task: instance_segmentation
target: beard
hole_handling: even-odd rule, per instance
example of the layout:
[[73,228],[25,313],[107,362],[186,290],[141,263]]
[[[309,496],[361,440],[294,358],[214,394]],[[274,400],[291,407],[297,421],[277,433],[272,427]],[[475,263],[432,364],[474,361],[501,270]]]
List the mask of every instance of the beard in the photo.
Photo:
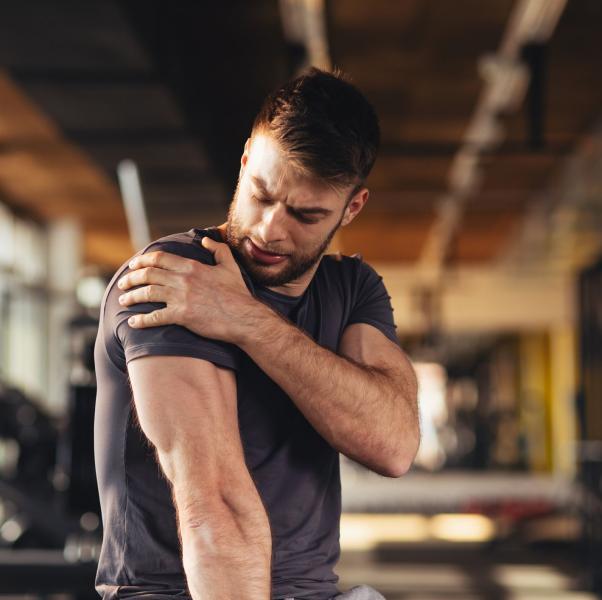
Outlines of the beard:
[[[339,227],[344,215],[344,209],[338,222],[327,235],[325,239],[314,249],[303,253],[288,254],[284,262],[276,266],[264,265],[259,264],[245,254],[243,247],[244,240],[249,237],[245,232],[237,218],[236,211],[236,206],[238,199],[238,183],[228,211],[228,216],[226,234],[226,242],[237,257],[239,262],[243,266],[255,285],[266,286],[281,286],[299,278],[314,266],[321,258]],[[281,269],[276,271],[277,266]]]

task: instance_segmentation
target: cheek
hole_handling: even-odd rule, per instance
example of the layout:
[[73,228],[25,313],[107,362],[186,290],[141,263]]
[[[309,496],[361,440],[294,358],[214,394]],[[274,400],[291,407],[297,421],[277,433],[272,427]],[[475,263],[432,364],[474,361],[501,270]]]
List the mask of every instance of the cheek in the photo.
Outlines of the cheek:
[[249,227],[261,220],[261,211],[256,207],[252,201],[243,199],[239,196],[236,207],[236,211],[237,221],[245,227]]
[[321,244],[327,234],[327,229],[323,228],[318,225],[310,226],[298,224],[291,229],[291,237],[297,251],[298,252],[304,254],[309,254],[314,252]]

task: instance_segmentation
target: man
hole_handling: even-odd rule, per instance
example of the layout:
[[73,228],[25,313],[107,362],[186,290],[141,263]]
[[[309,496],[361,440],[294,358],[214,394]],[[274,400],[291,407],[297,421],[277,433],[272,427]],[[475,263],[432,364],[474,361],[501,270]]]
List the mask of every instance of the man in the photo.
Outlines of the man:
[[[389,297],[380,276],[359,258],[324,255],[333,234],[357,216],[369,197],[364,183],[374,161],[379,138],[378,121],[366,99],[341,77],[313,69],[270,95],[257,117],[242,156],[238,183],[225,224],[161,238],[117,271],[104,296],[95,354],[98,384],[95,429],[95,451],[105,533],[95,585],[104,599],[138,596],[155,599],[190,596],[196,600],[293,598],[330,599],[340,594],[333,568],[339,557],[340,484],[339,451],[384,476],[399,477],[410,467],[419,443],[415,375],[398,342]],[[373,589],[361,585],[344,598],[383,598]]]

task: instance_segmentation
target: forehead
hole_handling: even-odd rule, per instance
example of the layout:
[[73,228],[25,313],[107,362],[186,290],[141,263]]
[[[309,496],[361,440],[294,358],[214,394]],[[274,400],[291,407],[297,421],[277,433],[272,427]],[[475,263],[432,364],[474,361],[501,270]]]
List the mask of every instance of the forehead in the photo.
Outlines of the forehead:
[[257,187],[262,187],[274,198],[292,198],[301,203],[311,201],[315,205],[317,199],[321,204],[334,206],[342,200],[343,194],[320,181],[308,176],[293,165],[279,145],[271,136],[264,134],[256,134],[253,138],[250,148],[247,166],[251,182]]

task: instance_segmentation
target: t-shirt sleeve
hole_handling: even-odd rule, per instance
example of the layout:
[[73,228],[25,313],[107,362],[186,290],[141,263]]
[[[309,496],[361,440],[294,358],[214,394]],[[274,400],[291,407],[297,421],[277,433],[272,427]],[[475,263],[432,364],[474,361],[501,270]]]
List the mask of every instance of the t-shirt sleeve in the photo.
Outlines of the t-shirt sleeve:
[[[135,314],[145,314],[164,307],[165,303],[142,303],[124,307],[119,304],[118,298],[124,292],[117,287],[117,280],[130,270],[126,267],[115,280],[107,296],[105,311],[106,318],[111,321],[111,328],[116,341],[122,347],[126,364],[137,358],[154,355],[159,356],[184,356],[204,359],[222,367],[239,369],[241,350],[235,345],[197,335],[186,328],[178,325],[171,325],[143,328],[132,328],[127,322],[129,317]],[[201,253],[206,252],[202,247],[191,256],[188,250],[180,244],[166,243],[152,246],[146,251],[161,250],[183,255],[208,263],[210,259]]]
[[353,305],[346,325],[357,323],[367,323],[377,328],[389,339],[401,347],[396,331],[396,326],[394,322],[391,298],[383,282],[383,278],[369,265],[360,259],[354,259],[359,261],[359,275],[357,281],[357,287]]

